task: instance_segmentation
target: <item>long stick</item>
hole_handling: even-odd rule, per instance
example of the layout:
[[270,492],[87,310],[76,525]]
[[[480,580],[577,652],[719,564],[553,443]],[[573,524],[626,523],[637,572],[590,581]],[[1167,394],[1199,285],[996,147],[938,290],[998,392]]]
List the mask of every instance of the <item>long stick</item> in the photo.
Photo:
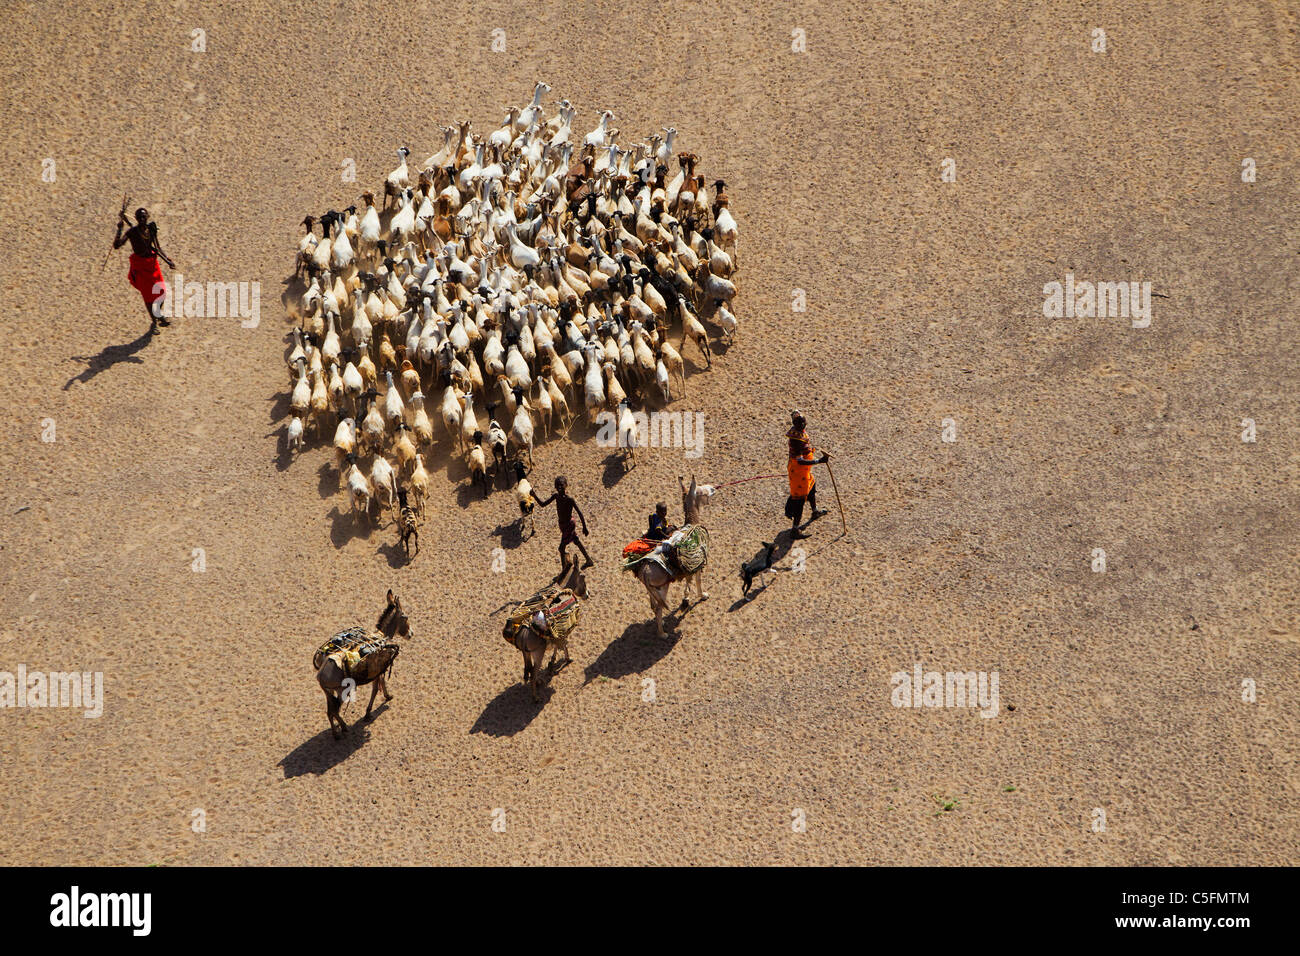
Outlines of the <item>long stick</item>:
[[[128,197],[125,192],[119,216],[119,223],[125,218],[125,214],[128,202]],[[114,248],[110,247],[101,266],[101,273],[103,272]]]
[[838,487],[828,459],[825,463],[827,468],[837,500],[837,504],[841,513],[842,524],[843,528],[843,533],[847,535],[847,524],[844,511],[838,490]]
[[770,475],[760,475],[749,478],[735,480],[720,484],[716,486],[719,489],[733,485],[761,479],[766,479],[786,477],[784,474],[774,474]]

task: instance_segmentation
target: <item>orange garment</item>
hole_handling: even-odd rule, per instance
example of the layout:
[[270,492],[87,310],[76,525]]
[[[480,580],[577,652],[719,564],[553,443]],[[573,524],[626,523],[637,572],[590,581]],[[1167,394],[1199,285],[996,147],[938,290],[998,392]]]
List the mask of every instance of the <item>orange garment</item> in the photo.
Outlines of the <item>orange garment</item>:
[[816,483],[812,473],[812,461],[815,456],[815,450],[809,441],[805,430],[791,429],[786,433],[789,440],[789,451],[788,472],[790,495],[795,498],[806,498]]
[[646,554],[653,550],[660,543],[646,538],[640,538],[631,542],[623,548],[622,557],[626,559],[633,556],[638,556]]

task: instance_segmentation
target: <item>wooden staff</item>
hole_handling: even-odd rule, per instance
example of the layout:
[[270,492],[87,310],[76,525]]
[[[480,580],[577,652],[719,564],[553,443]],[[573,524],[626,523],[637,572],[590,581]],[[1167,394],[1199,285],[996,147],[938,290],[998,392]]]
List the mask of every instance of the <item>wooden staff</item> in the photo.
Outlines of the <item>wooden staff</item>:
[[[128,201],[128,196],[124,193],[121,209],[120,208],[118,223],[121,223],[125,218]],[[103,272],[114,248],[112,245],[106,255],[101,266],[101,273]]]
[[827,468],[829,477],[831,478],[833,490],[834,490],[841,515],[842,523],[843,533],[847,535],[847,524],[845,514],[835,478],[828,459],[824,463]]

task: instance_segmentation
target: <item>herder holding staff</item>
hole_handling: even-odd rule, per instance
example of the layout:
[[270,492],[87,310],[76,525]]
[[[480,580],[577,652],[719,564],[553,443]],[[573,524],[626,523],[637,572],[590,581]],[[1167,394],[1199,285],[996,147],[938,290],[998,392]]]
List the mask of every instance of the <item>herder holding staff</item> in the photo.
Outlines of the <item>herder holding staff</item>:
[[828,513],[826,509],[818,509],[815,500],[816,488],[811,466],[826,463],[830,457],[824,453],[818,457],[807,435],[805,418],[798,409],[792,411],[792,427],[787,433],[789,444],[788,472],[790,495],[786,507],[786,515],[792,519],[792,538],[800,540],[811,536],[800,528],[805,499],[813,508],[811,520],[816,520]]
[[[115,239],[112,248],[117,249],[129,241],[132,247],[128,277],[131,284],[140,292],[151,319],[151,332],[156,331],[159,326],[169,326],[169,322],[162,312],[166,286],[161,267],[158,262],[159,256],[170,268],[175,269],[174,264],[161,249],[157,236],[157,224],[150,221],[148,210],[140,208],[136,210],[137,223],[132,226],[124,211],[120,212]],[[124,225],[129,227],[124,235],[122,230]]]

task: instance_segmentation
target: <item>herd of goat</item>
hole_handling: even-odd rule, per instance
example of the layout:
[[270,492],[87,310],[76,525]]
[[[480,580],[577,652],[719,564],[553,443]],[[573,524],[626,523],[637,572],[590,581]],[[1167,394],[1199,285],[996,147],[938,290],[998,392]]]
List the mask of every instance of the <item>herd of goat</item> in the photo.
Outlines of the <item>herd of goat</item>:
[[548,119],[540,103],[549,86],[539,82],[529,106],[514,109],[486,139],[472,133],[469,122],[443,128],[444,144],[416,170],[406,147],[382,187],[382,206],[371,191],[361,194],[363,205],[304,219],[294,283],[284,301],[296,325],[288,361],[292,381],[287,446],[300,451],[307,433],[323,436],[332,428],[341,485],[347,489],[352,509],[365,515],[411,501],[398,518],[404,542],[422,513],[430,482],[424,456],[440,435],[487,494],[489,475],[521,474],[523,460],[531,467],[534,442],[569,430],[579,414],[616,423],[620,447],[633,454],[637,427],[629,407],[666,404],[685,391],[684,354],[689,344],[711,368],[709,320],[728,343],[735,337],[737,230],[722,179],[707,185],[691,152],[674,152],[675,129],[622,149],[609,110],[585,137],[573,129],[576,111],[565,99]]

